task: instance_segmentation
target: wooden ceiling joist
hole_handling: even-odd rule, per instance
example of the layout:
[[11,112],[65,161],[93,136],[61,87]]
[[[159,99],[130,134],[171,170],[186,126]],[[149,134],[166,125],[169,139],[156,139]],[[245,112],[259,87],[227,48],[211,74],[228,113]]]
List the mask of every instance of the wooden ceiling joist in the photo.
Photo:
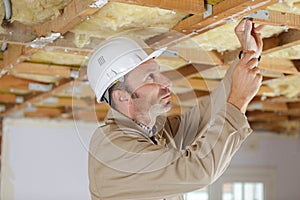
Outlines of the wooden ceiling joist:
[[71,76],[72,70],[73,69],[68,66],[63,66],[48,64],[32,63],[24,62],[18,64],[10,70],[12,71],[10,72],[17,73],[33,74],[40,75],[45,75],[59,77],[66,78],[70,78]]
[[286,49],[296,45],[299,45],[300,43],[300,30],[293,29],[289,29],[287,32],[284,32],[282,33],[278,36],[264,40],[264,49],[262,53],[262,55],[267,55],[270,53],[280,50]]
[[176,44],[176,42],[181,41],[194,36],[200,34],[224,24],[233,19],[239,19],[244,16],[251,13],[264,8],[277,2],[277,0],[257,0],[253,1],[245,0],[239,0],[233,1],[229,0],[225,0],[212,7],[212,15],[204,19],[203,15],[194,15],[183,20],[173,27],[173,29],[169,32],[150,39],[145,42],[154,47],[168,46],[172,46]]
[[288,116],[272,112],[256,111],[246,112],[247,117],[250,122],[259,121],[274,121],[272,122],[281,121],[286,121],[288,120]]
[[178,54],[181,57],[185,60],[190,62],[191,63],[203,64],[214,65],[222,65],[223,63],[222,57],[219,52],[213,51],[206,51],[202,49],[198,46],[200,45],[193,44],[196,46],[189,48],[184,48],[175,46],[175,47],[170,48],[171,50],[175,50]]
[[254,18],[254,22],[256,22],[260,24],[277,25],[281,26],[285,26],[288,28],[300,29],[300,15],[299,15],[288,13],[281,12],[272,10],[268,10],[269,15],[267,19],[258,18]]
[[0,103],[22,103],[24,100],[23,96],[19,96],[14,94],[6,93],[0,93]]
[[203,65],[198,64],[189,64],[174,70],[164,71],[163,74],[171,80],[174,81],[178,81],[182,79],[186,79],[187,78],[195,75],[204,70],[209,69],[215,66],[210,65],[208,65],[202,64]]
[[0,78],[0,90],[12,91],[17,90],[23,90],[27,91],[28,90],[32,90],[30,86],[30,84],[36,84],[43,85],[47,86],[49,84],[44,84],[34,81],[18,78],[11,75],[6,75]]
[[[60,90],[70,85],[68,85],[68,83],[73,80],[65,80],[58,85],[57,86],[55,85],[51,91],[45,92],[44,93],[33,96],[29,99],[21,104],[15,106],[11,108],[6,110],[5,112],[1,113],[0,112],[0,117],[3,116],[7,116],[15,112],[18,112],[27,107],[29,106],[27,105],[33,105],[33,104],[41,101],[51,96],[56,90]],[[1,82],[1,78],[0,80]]]
[[24,112],[24,116],[27,117],[32,117],[39,118],[43,117],[52,118],[56,118],[60,116],[63,112],[63,110],[58,108],[47,108],[39,107],[35,107],[30,110],[25,110]]
[[204,10],[204,1],[202,0],[154,0],[148,1],[150,0],[111,0],[109,1],[116,2],[125,3],[138,5],[152,7],[156,7],[169,10],[184,12],[188,14],[190,13],[193,14],[198,15],[203,14]]
[[286,103],[282,102],[252,102],[248,107],[247,111],[258,110],[267,111],[282,112],[286,112],[288,111],[288,107]]
[[17,64],[22,60],[23,50],[23,46],[21,45],[9,45],[7,49],[3,54],[3,68],[8,67],[10,68]]
[[259,68],[262,69],[274,72],[277,72],[289,74],[298,74],[300,73],[294,63],[294,62],[288,59],[279,58],[275,58],[264,56],[262,56],[261,61],[259,64]]
[[[172,86],[175,87],[194,88],[192,89],[203,91],[211,91],[217,87],[220,83],[220,81],[215,80],[211,80],[197,79],[191,78],[189,79],[181,79],[180,81],[176,81],[172,83]],[[257,94],[257,96],[275,96],[274,90],[265,85],[262,85],[259,90]]]
[[49,97],[41,101],[34,104],[35,106],[50,107],[63,107],[86,108],[92,106],[93,100],[89,99],[85,99],[69,98],[50,97]]

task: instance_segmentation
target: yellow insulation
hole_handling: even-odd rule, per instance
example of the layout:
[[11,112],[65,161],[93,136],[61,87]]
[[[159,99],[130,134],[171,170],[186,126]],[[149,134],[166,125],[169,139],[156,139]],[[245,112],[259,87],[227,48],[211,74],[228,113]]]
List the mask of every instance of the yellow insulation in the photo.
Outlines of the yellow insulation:
[[64,8],[71,0],[11,0],[12,6],[12,21],[14,21],[15,20],[28,25],[32,25],[44,22],[55,18],[61,14],[60,10]]
[[[107,38],[123,32],[127,34],[132,34],[141,39],[145,39],[158,34],[159,33],[168,31],[172,27],[187,14],[179,12],[174,12],[174,11],[156,8],[128,4],[113,2],[107,4],[96,13],[88,18],[82,23],[77,26],[70,31],[78,35],[85,35],[102,38]],[[82,46],[84,44],[74,41],[79,45],[77,46]],[[81,38],[87,38],[86,36]],[[125,31],[131,30],[128,32]]]
[[[5,15],[5,10],[3,1],[0,1],[0,21],[2,25],[2,19],[4,19]],[[3,30],[2,26],[0,26],[0,33],[4,33],[4,28]]]
[[[237,38],[234,33],[234,29],[236,26],[238,22],[233,22],[235,23],[228,23],[224,25],[217,28],[212,29],[200,35],[193,38],[194,41],[199,44],[199,46],[206,50],[216,50],[219,52],[223,52],[227,50],[234,50],[240,47],[240,44]],[[283,29],[285,28],[278,26],[266,26],[262,31],[262,36],[263,38],[267,38],[280,33],[285,30]]]
[[268,9],[277,11],[286,13],[290,13],[299,15],[300,13],[300,0],[283,0],[283,1],[272,5],[268,7]]
[[284,128],[286,133],[291,134],[298,134],[300,131],[300,122],[298,121],[284,121],[279,123],[281,127],[283,127]]
[[79,67],[86,64],[88,58],[82,55],[78,55],[69,53],[70,54],[59,52],[53,52],[43,51],[41,50],[36,53],[32,55],[28,61],[32,62],[43,63],[53,64],[62,65],[76,66]]
[[205,2],[209,4],[215,5],[223,1],[224,0],[206,0]]
[[291,98],[297,96],[299,93],[300,95],[300,75],[293,75],[282,78],[274,79],[267,82],[267,85],[274,90],[274,92],[278,95],[284,95],[289,98]]
[[270,57],[282,58],[295,60],[300,59],[300,45],[296,45],[288,48],[286,48],[270,53],[268,53],[267,56]]

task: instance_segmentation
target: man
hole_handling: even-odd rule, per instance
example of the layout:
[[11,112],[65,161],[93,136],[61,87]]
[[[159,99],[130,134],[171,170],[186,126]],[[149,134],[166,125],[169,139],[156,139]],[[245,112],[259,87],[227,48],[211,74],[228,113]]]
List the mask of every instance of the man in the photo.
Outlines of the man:
[[199,104],[181,116],[164,117],[163,114],[170,110],[170,80],[160,73],[158,65],[152,58],[160,55],[161,51],[157,51],[148,56],[135,42],[128,38],[120,37],[108,40],[95,50],[88,64],[88,76],[90,84],[95,92],[98,102],[106,101],[111,107],[105,120],[105,124],[97,129],[91,139],[89,161],[89,169],[90,191],[93,200],[149,199],[153,200],[164,199],[183,199],[182,194],[207,186],[217,179],[225,170],[234,154],[251,131],[245,115],[247,105],[256,94],[261,84],[262,78],[257,67],[258,63],[258,58],[262,50],[262,41],[259,31],[261,27],[256,29],[250,20],[238,24],[235,30],[244,50],[239,59],[229,70],[219,87],[208,98],[203,98]]

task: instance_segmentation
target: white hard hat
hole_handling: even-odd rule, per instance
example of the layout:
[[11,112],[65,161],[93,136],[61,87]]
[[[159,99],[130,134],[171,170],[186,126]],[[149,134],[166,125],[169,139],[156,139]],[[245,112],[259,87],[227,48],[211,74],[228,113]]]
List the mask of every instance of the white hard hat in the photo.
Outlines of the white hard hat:
[[167,48],[163,48],[155,51],[149,55],[133,40],[129,38],[125,37],[117,37],[108,40],[101,44],[96,48],[91,57],[88,63],[87,68],[87,74],[90,86],[94,91],[96,95],[97,103],[103,101],[103,96],[107,89],[109,89],[116,81],[135,68],[144,62],[152,58],[158,57]]

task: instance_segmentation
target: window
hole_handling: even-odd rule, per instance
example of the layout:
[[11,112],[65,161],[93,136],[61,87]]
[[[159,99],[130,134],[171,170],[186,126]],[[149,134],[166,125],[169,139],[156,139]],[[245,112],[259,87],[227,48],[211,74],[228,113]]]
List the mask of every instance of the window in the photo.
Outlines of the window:
[[264,189],[264,184],[260,182],[229,182],[223,184],[222,195],[222,200],[264,200],[264,192],[263,187]]
[[192,192],[185,194],[185,196],[184,196],[186,200],[209,200],[209,198],[208,187],[207,187],[203,188],[203,189]]
[[272,168],[242,168],[230,168],[214,183],[208,187],[204,188],[200,190],[189,193],[185,195],[185,200],[213,200],[217,199],[228,200],[270,200],[274,199],[275,192],[276,176],[276,170]]

